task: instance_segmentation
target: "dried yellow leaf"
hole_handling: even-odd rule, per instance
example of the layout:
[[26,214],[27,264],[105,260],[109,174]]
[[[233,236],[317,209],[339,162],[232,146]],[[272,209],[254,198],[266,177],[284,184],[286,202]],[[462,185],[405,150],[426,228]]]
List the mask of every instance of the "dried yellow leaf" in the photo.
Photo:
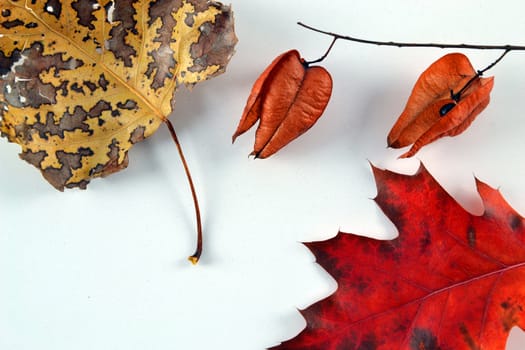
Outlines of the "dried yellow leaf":
[[85,188],[91,178],[107,175],[125,168],[128,163],[128,150],[136,143],[153,134],[174,108],[174,92],[180,84],[193,85],[223,72],[232,55],[236,40],[233,27],[233,18],[230,8],[217,2],[201,0],[39,0],[2,0],[0,11],[0,132],[12,142],[20,144],[22,148],[21,157],[41,170],[44,177],[57,189],[76,187]]

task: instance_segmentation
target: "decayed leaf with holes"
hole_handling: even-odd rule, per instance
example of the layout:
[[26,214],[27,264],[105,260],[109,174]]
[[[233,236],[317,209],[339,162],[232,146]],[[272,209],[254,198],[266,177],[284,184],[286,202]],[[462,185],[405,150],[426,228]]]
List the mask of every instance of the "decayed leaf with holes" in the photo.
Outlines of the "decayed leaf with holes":
[[414,176],[404,175],[374,168],[377,190],[375,201],[400,232],[394,240],[377,240],[357,235],[340,233],[328,241],[307,243],[319,262],[336,280],[339,286],[334,294],[302,311],[307,321],[307,328],[293,339],[285,342],[275,349],[359,350],[363,349],[386,350],[503,350],[510,330],[515,326],[525,329],[525,219],[511,208],[498,191],[477,180],[477,188],[484,206],[484,213],[478,216],[465,211],[422,166]]
[[400,148],[413,144],[409,151],[400,156],[400,158],[411,157],[423,146],[445,136],[455,136],[463,132],[489,103],[490,99],[489,95],[493,86],[493,77],[487,78],[479,77],[466,56],[459,53],[451,53],[442,57],[435,62],[421,74],[414,87],[404,110],[392,128],[387,139],[389,147]]
[[39,1],[19,0],[3,0],[0,9],[0,130],[10,141],[20,144],[22,149],[21,157],[41,170],[44,177],[57,189],[76,187],[85,188],[91,178],[107,175],[125,168],[128,163],[128,150],[136,143],[153,134],[174,108],[174,92],[180,84],[192,85],[223,72],[232,55],[236,39],[233,27],[233,17],[229,7],[217,2],[201,0],[43,0]]

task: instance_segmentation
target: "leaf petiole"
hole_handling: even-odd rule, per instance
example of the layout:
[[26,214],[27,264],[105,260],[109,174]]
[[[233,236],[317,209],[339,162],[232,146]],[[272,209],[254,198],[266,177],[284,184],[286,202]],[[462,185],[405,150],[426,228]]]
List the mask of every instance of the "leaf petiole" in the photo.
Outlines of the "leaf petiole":
[[167,126],[171,136],[176,145],[177,149],[183,165],[188,182],[190,187],[193,200],[194,204],[195,212],[197,235],[197,246],[195,251],[193,255],[189,256],[188,259],[193,265],[197,264],[201,255],[202,251],[202,228],[201,217],[198,200],[194,184],[191,175],[190,171],[177,136],[173,126],[169,119],[165,119],[164,121]]

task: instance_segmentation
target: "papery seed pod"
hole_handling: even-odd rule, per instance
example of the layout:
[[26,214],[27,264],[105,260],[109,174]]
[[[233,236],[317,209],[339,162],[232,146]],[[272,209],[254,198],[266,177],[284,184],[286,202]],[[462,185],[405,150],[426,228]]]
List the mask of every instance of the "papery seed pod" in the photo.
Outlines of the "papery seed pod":
[[488,104],[490,99],[489,95],[493,85],[493,77],[487,78],[481,78],[472,66],[467,57],[459,53],[452,53],[442,57],[425,70],[418,79],[407,102],[405,109],[392,128],[387,139],[389,147],[400,148],[413,144],[409,151],[400,156],[400,158],[412,157],[423,146],[441,137],[457,135],[465,130],[477,116]]
[[321,66],[309,66],[300,56],[297,50],[290,50],[276,58],[259,77],[253,86],[238,127],[232,138],[234,142],[236,137],[247,131],[259,120],[253,152],[251,154],[258,158],[267,158],[312,127],[322,114],[326,107],[330,98],[332,89],[332,80],[330,74]]

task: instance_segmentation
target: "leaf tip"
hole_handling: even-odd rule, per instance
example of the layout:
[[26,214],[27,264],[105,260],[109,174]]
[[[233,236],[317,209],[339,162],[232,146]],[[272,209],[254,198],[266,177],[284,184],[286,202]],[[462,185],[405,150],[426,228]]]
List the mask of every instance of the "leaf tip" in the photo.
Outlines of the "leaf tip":
[[387,170],[381,168],[377,166],[369,160],[370,161],[368,161],[375,179],[377,181],[378,176],[379,176]]

